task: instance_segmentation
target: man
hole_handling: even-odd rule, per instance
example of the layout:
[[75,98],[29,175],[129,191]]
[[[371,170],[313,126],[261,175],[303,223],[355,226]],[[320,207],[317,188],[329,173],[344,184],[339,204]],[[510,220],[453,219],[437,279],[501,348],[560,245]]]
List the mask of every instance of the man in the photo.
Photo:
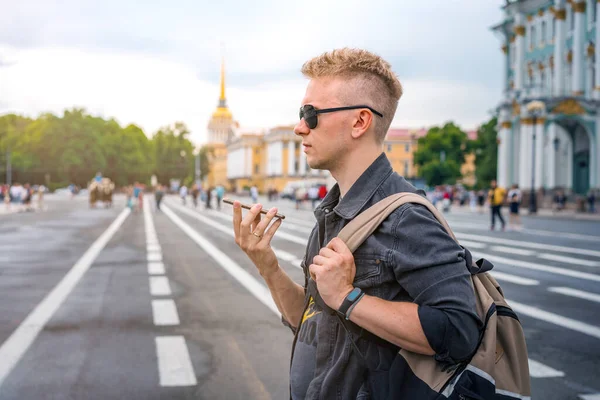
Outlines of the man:
[[495,225],[495,220],[497,215],[502,225],[502,231],[506,230],[505,229],[505,221],[502,216],[501,212],[501,208],[504,203],[506,193],[505,189],[497,186],[496,180],[492,180],[490,185],[490,189],[488,193],[488,200],[490,204],[491,214],[491,231],[494,231]]
[[[309,80],[295,133],[301,137],[308,164],[311,168],[329,170],[337,182],[314,212],[317,222],[310,236],[302,265],[305,272],[304,287],[295,283],[279,265],[270,243],[282,221],[278,218],[270,225],[277,210],[272,207],[261,221],[259,213],[262,205],[256,203],[243,218],[239,202],[234,203],[233,223],[236,242],[255,264],[268,286],[285,323],[296,333],[290,372],[290,389],[292,399],[351,399],[376,397],[400,377],[386,374],[400,347],[450,362],[467,359],[476,348],[481,322],[477,316],[474,293],[466,266],[464,250],[456,244],[424,206],[409,204],[399,207],[353,255],[336,234],[361,211],[397,192],[416,192],[415,188],[394,172],[383,150],[383,142],[394,115],[403,89],[387,61],[365,50],[341,49],[317,57],[304,64],[302,71]],[[337,316],[324,311],[305,290],[309,277],[314,279],[322,299],[332,310],[338,310],[356,286],[365,292],[344,315],[353,323],[379,337],[379,341],[349,336],[341,326]],[[352,345],[353,340],[370,365],[377,365],[380,371],[369,371]],[[379,392],[368,397],[370,390]]]

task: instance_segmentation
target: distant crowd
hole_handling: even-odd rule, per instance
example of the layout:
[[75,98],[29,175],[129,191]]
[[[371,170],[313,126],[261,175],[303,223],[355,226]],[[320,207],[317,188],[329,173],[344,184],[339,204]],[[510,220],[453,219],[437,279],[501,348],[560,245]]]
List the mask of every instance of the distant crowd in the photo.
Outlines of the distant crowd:
[[16,182],[10,186],[7,184],[0,184],[0,203],[4,203],[7,208],[16,207],[16,211],[34,211],[36,208],[34,205],[35,197],[37,196],[37,209],[43,209],[43,197],[47,189],[44,185],[32,185],[28,183],[23,184]]

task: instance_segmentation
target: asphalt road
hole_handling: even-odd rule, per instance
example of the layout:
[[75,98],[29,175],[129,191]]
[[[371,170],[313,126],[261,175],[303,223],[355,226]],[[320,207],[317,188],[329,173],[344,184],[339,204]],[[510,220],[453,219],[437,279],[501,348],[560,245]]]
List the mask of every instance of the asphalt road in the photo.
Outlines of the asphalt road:
[[[166,198],[162,212],[148,202],[144,211],[130,213],[124,210],[124,198],[118,196],[112,209],[89,209],[86,198],[46,197],[46,211],[0,215],[0,399],[287,399],[291,331],[282,325],[270,297],[253,265],[233,242],[229,205],[221,211],[183,206],[177,197]],[[446,215],[459,240],[475,254],[488,257],[495,264],[494,273],[523,323],[528,345],[534,399],[600,399],[600,222],[577,221],[555,218],[524,218],[525,230],[518,232],[490,232],[488,215],[454,209]],[[307,204],[299,211],[288,201],[274,202],[287,217],[273,243],[283,268],[298,282],[303,282],[299,262],[314,219]]]

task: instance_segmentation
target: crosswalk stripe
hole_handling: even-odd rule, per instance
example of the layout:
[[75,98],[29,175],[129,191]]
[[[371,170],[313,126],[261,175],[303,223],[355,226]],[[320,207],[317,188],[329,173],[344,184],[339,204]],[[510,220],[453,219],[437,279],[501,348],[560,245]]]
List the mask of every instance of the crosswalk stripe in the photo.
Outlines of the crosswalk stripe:
[[512,254],[516,254],[526,256],[530,256],[534,254],[534,252],[530,250],[518,249],[513,247],[501,246],[493,246],[489,249],[492,251],[501,252]]
[[165,268],[163,263],[161,262],[151,262],[147,264],[148,274],[153,275],[164,275],[165,273]]
[[16,365],[47,323],[91,266],[106,245],[120,228],[125,220],[130,214],[130,209],[125,208],[105,231],[95,241],[60,281],[48,294],[26,317],[0,347],[0,388],[4,380]]
[[582,279],[584,280],[600,282],[600,276],[594,274],[576,271],[563,268],[550,266],[519,260],[506,258],[494,255],[477,252],[472,254],[476,258],[485,258],[492,262],[496,262],[504,264],[508,266],[517,267],[521,267],[529,269],[547,272]]
[[473,241],[465,240],[460,240],[460,244],[465,247],[469,249],[471,249],[478,248],[476,249],[486,248],[487,246],[487,244],[477,242]]
[[514,275],[504,273],[496,271],[491,271],[492,276],[497,280],[509,282],[522,285],[529,286],[539,285],[539,281],[533,279],[525,278]]
[[147,253],[147,261],[150,262],[158,262],[162,261],[162,253]]
[[165,205],[162,209],[165,215],[169,218],[218,263],[224,269],[243,286],[260,301],[264,304],[279,317],[282,317],[274,302],[268,289],[211,242],[206,239],[193,229]]
[[161,246],[158,244],[154,244],[152,245],[147,245],[147,252],[160,252],[161,250]]
[[584,260],[576,258],[570,257],[561,256],[552,254],[541,254],[537,256],[543,259],[562,262],[571,264],[580,265],[591,267],[596,267],[600,266],[600,263],[588,260]]
[[179,325],[180,323],[178,312],[175,303],[172,299],[160,299],[156,300],[152,300],[152,308],[153,318],[154,324],[158,326],[175,325]]
[[600,295],[579,290],[565,287],[550,287],[548,291],[565,295],[579,298],[596,302],[600,303]]
[[[548,231],[543,230],[531,229],[526,228],[521,230],[519,232],[543,236],[557,237],[559,233],[561,238],[566,238],[600,243],[600,236],[592,235],[580,234],[564,232]],[[451,228],[457,227],[458,228],[465,228],[477,230],[488,231],[489,226],[480,224],[460,222],[457,222],[451,219],[448,219],[448,222]]]
[[156,350],[158,361],[158,365],[160,385],[164,387],[179,386],[192,386],[197,384],[197,381],[192,363],[189,354],[184,336],[161,336],[155,338]]
[[458,239],[464,238],[465,239],[496,244],[502,244],[535,249],[548,250],[558,252],[591,256],[600,258],[600,251],[584,249],[562,246],[522,241],[493,237],[489,237],[482,235],[477,235],[459,232],[454,232]]
[[563,371],[559,371],[541,363],[530,359],[528,361],[530,376],[533,378],[539,378],[558,377],[562,377],[565,375]]
[[600,400],[600,393],[595,393],[597,394],[578,395],[579,399],[584,400]]
[[161,276],[151,276],[149,278],[150,288],[150,292],[152,296],[167,296],[171,295],[171,290],[169,282],[167,277]]
[[508,300],[509,304],[517,314],[522,314],[560,326],[600,339],[600,328],[595,326],[543,310],[510,300]]

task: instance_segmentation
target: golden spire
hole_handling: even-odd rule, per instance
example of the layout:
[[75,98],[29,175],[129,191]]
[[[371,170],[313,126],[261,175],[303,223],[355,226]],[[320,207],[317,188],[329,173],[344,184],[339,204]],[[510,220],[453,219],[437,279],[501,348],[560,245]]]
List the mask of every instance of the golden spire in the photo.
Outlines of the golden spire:
[[220,98],[219,100],[224,102],[226,100],[225,95],[225,73],[224,60],[224,56],[222,59],[221,72],[220,91]]

